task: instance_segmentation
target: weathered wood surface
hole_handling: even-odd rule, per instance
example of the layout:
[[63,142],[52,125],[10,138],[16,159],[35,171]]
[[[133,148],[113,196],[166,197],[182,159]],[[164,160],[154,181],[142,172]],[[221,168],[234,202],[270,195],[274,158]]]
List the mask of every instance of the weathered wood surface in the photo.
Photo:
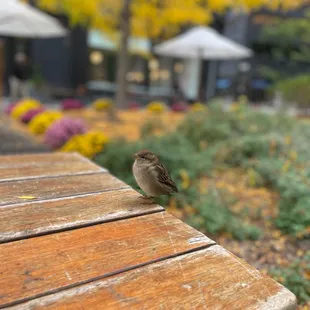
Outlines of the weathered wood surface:
[[54,153],[32,154],[12,155],[0,156],[1,160],[0,164],[0,168],[5,167],[27,167],[37,164],[44,165],[48,166],[51,162],[52,163],[58,162],[64,164],[69,163],[69,164],[75,161],[80,162],[90,162],[89,160],[83,157],[77,153],[69,153],[58,152]]
[[280,309],[295,309],[295,296],[283,287],[271,279],[262,275],[254,268],[250,266],[240,259],[235,257],[219,246],[215,245],[207,249],[200,250],[173,258],[138,268],[130,271],[54,294],[31,301],[12,309],[49,309],[102,309],[103,305],[105,309],[222,309],[237,310],[244,309],[248,310],[261,309],[275,310]]
[[107,173],[98,173],[94,174],[62,176],[55,178],[50,178],[34,179],[6,182],[0,182],[0,207],[24,202],[23,198],[18,197],[34,197],[32,201],[53,199],[58,198],[76,196],[91,193],[101,192],[103,191],[124,188],[128,188],[127,185],[116,178]]
[[0,167],[0,182],[13,180],[28,179],[42,177],[52,177],[77,174],[96,173],[94,172],[107,171],[99,167],[90,161],[76,154],[72,156],[67,156],[70,154],[62,153],[56,153],[52,155],[39,154],[41,155],[4,156],[1,158]]
[[57,290],[64,287],[117,273],[135,266],[148,263],[189,251],[197,248],[215,243],[203,235],[165,212],[152,214],[69,231],[0,245],[0,272],[1,276],[0,281],[1,292],[0,299],[0,306],[16,301],[34,297],[34,296]]
[[138,200],[139,194],[129,188],[95,194],[89,194],[79,197],[69,197],[52,201],[36,202],[25,203],[22,207],[20,205],[0,208],[0,243],[57,231],[69,229],[73,227],[81,227],[105,222],[113,220],[131,217],[160,211],[164,211],[162,207],[154,204],[146,203],[142,203]]
[[295,296],[270,278],[262,276],[259,272],[245,262],[229,253],[202,234],[166,213],[161,206],[138,199],[139,194],[115,177],[76,154],[51,154],[12,156],[0,156],[0,308],[25,309],[210,309],[295,309]]

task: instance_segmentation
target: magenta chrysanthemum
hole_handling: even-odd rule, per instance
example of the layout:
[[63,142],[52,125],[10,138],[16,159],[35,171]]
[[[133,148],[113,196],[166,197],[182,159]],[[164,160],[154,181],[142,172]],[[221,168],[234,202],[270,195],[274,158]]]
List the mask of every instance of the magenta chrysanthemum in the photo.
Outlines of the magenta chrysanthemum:
[[62,101],[62,109],[64,110],[81,109],[83,108],[83,106],[82,102],[76,99],[70,98],[71,99],[66,99]]
[[17,103],[16,102],[8,104],[4,110],[4,112],[5,114],[10,115],[13,109]]
[[22,116],[21,120],[22,122],[27,124],[31,121],[33,117],[45,111],[45,109],[41,107],[37,108],[35,108],[28,111],[23,115]]
[[45,135],[45,143],[54,149],[59,148],[65,144],[72,136],[85,133],[86,131],[86,126],[84,122],[82,120],[78,119],[68,118],[64,117],[64,118],[54,122],[47,131]]

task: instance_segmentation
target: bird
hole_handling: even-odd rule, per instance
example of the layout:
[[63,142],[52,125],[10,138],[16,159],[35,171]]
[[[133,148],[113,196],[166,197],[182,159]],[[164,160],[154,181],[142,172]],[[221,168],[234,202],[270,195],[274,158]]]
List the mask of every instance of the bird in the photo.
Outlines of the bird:
[[133,174],[136,181],[139,186],[144,192],[146,194],[139,197],[140,198],[148,199],[153,200],[153,198],[164,195],[168,195],[179,192],[175,182],[171,178],[166,168],[161,164],[159,159],[155,154],[148,150],[142,150],[134,155],[135,159],[133,166]]

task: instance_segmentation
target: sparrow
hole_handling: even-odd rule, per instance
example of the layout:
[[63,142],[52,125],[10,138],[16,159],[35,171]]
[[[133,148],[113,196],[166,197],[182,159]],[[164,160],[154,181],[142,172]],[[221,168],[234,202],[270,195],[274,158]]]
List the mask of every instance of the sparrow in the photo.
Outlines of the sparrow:
[[143,150],[135,154],[135,161],[133,165],[133,174],[136,181],[139,186],[144,192],[147,195],[139,197],[142,198],[152,199],[155,197],[172,194],[178,192],[178,188],[174,182],[171,178],[167,170],[160,162],[158,158],[155,154],[147,150]]

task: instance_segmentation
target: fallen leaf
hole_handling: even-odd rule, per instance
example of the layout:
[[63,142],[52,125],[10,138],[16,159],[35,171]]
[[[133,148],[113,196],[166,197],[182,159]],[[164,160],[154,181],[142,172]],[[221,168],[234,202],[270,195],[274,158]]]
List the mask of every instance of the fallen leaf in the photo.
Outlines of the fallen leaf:
[[28,200],[36,199],[36,197],[32,196],[19,196],[16,198]]

